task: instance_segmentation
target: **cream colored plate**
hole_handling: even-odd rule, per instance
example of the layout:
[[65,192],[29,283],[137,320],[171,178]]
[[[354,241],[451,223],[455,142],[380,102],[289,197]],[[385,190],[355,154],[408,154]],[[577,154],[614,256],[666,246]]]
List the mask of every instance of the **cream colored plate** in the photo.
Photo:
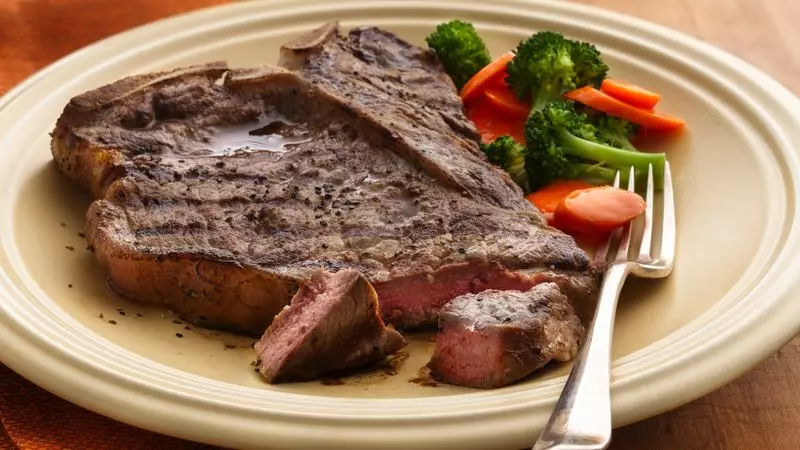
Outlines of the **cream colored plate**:
[[139,28],[73,54],[32,77],[0,100],[0,337],[0,359],[27,378],[70,401],[122,421],[167,434],[234,447],[386,449],[513,449],[532,445],[558,395],[567,367],[559,367],[503,390],[483,391],[411,383],[426,360],[430,344],[423,339],[413,342],[408,360],[398,361],[396,374],[386,369],[331,385],[313,383],[267,386],[248,364],[253,358],[250,340],[207,331],[187,330],[168,312],[125,302],[108,293],[103,275],[79,235],[88,199],[61,177],[49,159],[48,133],[69,97],[130,74],[220,59],[237,66],[275,62],[279,44],[328,20],[339,19],[345,27],[377,24],[419,44],[438,22],[457,16],[474,22],[496,55],[511,48],[535,29],[553,29],[598,44],[616,76],[638,82],[663,94],[662,110],[686,118],[691,130],[683,138],[663,143],[676,173],[679,234],[677,267],[669,280],[649,283],[631,281],[620,306],[614,346],[613,407],[616,426],[674,408],[732,380],[779,348],[800,330],[800,303],[795,301],[800,259],[796,222],[800,136],[800,101],[769,78],[739,60],[695,40],[648,23],[576,4],[495,0],[491,2],[455,2],[439,7],[430,2],[247,2],[198,12]]

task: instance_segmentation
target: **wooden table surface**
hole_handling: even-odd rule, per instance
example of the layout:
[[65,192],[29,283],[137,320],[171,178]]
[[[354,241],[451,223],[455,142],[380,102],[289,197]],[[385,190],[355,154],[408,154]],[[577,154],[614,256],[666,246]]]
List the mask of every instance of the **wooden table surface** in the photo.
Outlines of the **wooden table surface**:
[[[800,449],[800,336],[777,354],[735,382],[694,402],[667,413],[615,431],[612,450],[719,449]],[[796,93],[800,94],[800,0],[576,0],[644,18],[691,34],[729,51],[747,60],[771,75]],[[94,7],[81,10],[70,9],[70,14],[97,14],[99,6],[111,12],[115,9],[113,0],[88,0]],[[154,436],[146,448],[161,448],[161,444],[174,448],[186,448],[172,440],[161,440]],[[70,34],[79,31],[72,27],[61,27],[61,42],[70,45]],[[27,58],[33,66],[18,68],[29,73],[50,61]],[[21,8],[36,2],[54,5],[56,0],[13,0]],[[17,50],[31,54],[24,46],[4,49],[0,46],[0,53],[10,58]],[[171,4],[187,3],[201,4],[204,0],[162,0]],[[45,25],[42,21],[30,20],[26,25],[34,26]],[[53,399],[52,409],[63,408],[57,399]],[[5,22],[0,27],[0,45],[4,34]],[[96,38],[103,38],[104,31],[98,29]],[[141,436],[134,441],[143,443]],[[37,445],[23,448],[42,448]]]

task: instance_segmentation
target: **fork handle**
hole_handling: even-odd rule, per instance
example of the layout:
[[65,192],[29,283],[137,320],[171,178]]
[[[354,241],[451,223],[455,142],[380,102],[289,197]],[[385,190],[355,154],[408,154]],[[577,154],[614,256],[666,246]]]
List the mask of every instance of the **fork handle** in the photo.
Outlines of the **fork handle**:
[[595,313],[582,348],[549,421],[532,450],[597,450],[606,449],[610,442],[611,436],[610,376],[611,348],[616,308],[621,289],[631,269],[629,263],[613,263],[606,268]]

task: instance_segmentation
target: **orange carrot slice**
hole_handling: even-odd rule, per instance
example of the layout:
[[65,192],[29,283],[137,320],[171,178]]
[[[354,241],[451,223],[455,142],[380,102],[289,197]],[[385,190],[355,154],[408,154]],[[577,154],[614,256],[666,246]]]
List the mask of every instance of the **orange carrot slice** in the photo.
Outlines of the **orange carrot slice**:
[[487,65],[475,74],[461,89],[460,94],[462,101],[466,103],[468,100],[473,99],[490,83],[495,80],[505,78],[506,73],[505,69],[509,61],[514,58],[514,53],[509,51]]
[[484,93],[487,99],[493,103],[497,108],[502,110],[508,114],[517,117],[527,117],[530,112],[531,108],[530,102],[524,102],[518,99],[508,86],[503,82],[501,83],[495,83],[487,87]]
[[649,110],[653,110],[662,97],[660,95],[634,84],[619,80],[607,78],[602,81],[600,90],[606,94],[630,105],[636,107]]
[[564,199],[569,194],[577,190],[587,189],[595,186],[583,180],[559,180],[548,185],[528,195],[527,199],[539,209],[543,213],[547,216],[548,214],[552,215],[558,206]]
[[645,210],[645,201],[638,194],[609,186],[601,186],[574,191],[567,195],[557,207],[554,213],[555,226],[567,232],[574,232],[588,234],[600,234],[609,233],[615,229],[626,224],[634,219]]
[[471,104],[466,109],[466,113],[468,118],[473,121],[480,134],[483,143],[489,143],[498,137],[505,135],[512,136],[517,142],[525,144],[524,132],[524,128],[526,117],[512,117],[500,110],[490,101],[484,97],[477,100]]
[[610,115],[624,119],[648,129],[656,131],[671,131],[681,129],[685,126],[685,122],[679,118],[655,113],[639,108],[630,105],[610,96],[591,86],[585,86],[569,92],[565,94],[565,97]]

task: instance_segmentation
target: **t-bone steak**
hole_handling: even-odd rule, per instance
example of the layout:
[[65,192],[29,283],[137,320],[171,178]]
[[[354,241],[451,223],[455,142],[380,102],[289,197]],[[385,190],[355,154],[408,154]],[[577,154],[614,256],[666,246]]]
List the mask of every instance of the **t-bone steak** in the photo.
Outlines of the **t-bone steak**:
[[504,172],[488,164],[478,148],[478,133],[464,115],[456,90],[432,54],[377,28],[358,28],[345,35],[336,24],[328,24],[284,46],[279,60],[285,67],[229,68],[223,62],[128,77],[71,99],[52,133],[52,154],[60,170],[94,196],[86,216],[88,245],[108,272],[110,286],[119,294],[141,301],[162,303],[196,323],[259,335],[314,271],[350,269],[361,271],[378,292],[385,321],[401,327],[434,325],[441,305],[459,295],[491,288],[525,290],[543,281],[556,281],[587,316],[593,308],[594,273],[587,255],[566,235],[550,227]]

